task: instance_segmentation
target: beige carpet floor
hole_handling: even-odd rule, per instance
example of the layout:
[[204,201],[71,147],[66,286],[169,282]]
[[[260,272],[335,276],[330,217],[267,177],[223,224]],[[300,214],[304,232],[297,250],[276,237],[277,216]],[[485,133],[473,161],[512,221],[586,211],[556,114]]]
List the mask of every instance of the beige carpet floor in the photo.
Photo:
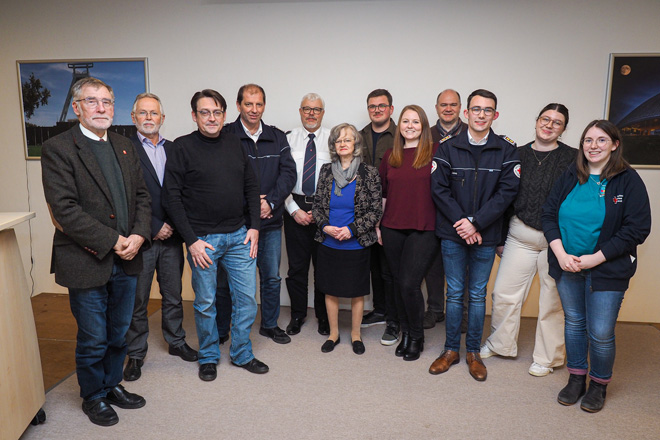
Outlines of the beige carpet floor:
[[[518,358],[491,358],[485,361],[488,368],[488,381],[479,384],[469,376],[462,351],[462,362],[443,375],[433,376],[426,372],[444,344],[444,323],[426,332],[426,348],[419,361],[405,362],[394,356],[394,347],[382,346],[379,341],[385,326],[374,326],[362,331],[367,353],[359,357],[351,351],[348,312],[341,311],[340,322],[342,341],[332,353],[324,354],[319,349],[326,338],[316,333],[316,321],[310,308],[307,324],[289,345],[279,345],[259,335],[256,323],[252,335],[255,355],[272,368],[267,375],[254,375],[229,363],[227,343],[221,347],[222,357],[216,381],[210,383],[199,381],[197,363],[188,363],[169,355],[160,330],[160,312],[150,317],[149,351],[140,381],[125,384],[128,390],[144,395],[148,405],[138,410],[118,410],[120,424],[107,428],[92,425],[82,412],[77,382],[74,374],[49,392],[44,406],[47,416],[46,424],[28,427],[22,439],[234,439],[588,439],[660,439],[660,380],[654,368],[660,364],[660,330],[649,325],[621,324],[617,325],[617,359],[604,410],[596,414],[584,413],[578,406],[564,407],[555,402],[557,393],[566,383],[568,374],[565,367],[542,379],[527,374],[531,359],[535,319],[523,319]],[[185,325],[190,345],[197,348],[192,303],[185,302]],[[284,328],[289,319],[289,308],[282,308],[279,325]]]

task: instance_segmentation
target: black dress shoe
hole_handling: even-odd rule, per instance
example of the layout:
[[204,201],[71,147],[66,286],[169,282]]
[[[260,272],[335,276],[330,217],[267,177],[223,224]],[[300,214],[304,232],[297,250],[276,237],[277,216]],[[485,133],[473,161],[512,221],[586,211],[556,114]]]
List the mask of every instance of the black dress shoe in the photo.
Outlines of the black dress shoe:
[[322,344],[321,350],[323,353],[327,353],[333,351],[336,345],[340,343],[340,337],[338,337],[336,341],[332,341],[331,339],[326,340],[323,345]]
[[421,351],[422,353],[424,349],[424,337],[419,338],[415,338],[411,337],[410,339],[410,343],[407,350],[403,355],[403,359],[406,361],[413,361],[419,359]]
[[219,336],[219,345],[222,345],[229,340],[229,335],[225,335],[223,336]]
[[305,318],[292,318],[290,322],[287,326],[286,329],[286,333],[289,335],[295,335],[299,333],[300,333],[302,325],[304,324],[305,320]]
[[217,369],[216,364],[212,363],[206,363],[200,365],[198,375],[201,380],[206,381],[214,381],[217,377]]
[[363,340],[354,340],[356,341],[352,341],[352,348],[354,353],[358,355],[361,355],[365,353],[365,347],[362,341]]
[[143,360],[135,358],[129,358],[125,368],[123,372],[123,376],[124,380],[129,381],[135,381],[141,377],[141,368],[143,365]]
[[410,344],[410,336],[408,332],[402,332],[402,336],[401,341],[395,350],[395,355],[398,357],[403,357],[408,348]]
[[243,368],[252,373],[257,374],[264,374],[269,371],[269,367],[264,363],[255,358],[254,358],[246,364],[240,365],[237,364],[232,361],[235,366]]
[[281,344],[286,344],[291,342],[291,338],[285,333],[285,331],[278,327],[273,327],[275,328],[268,329],[261,327],[259,331],[259,335],[265,336],[271,339],[275,342]]
[[146,400],[142,396],[126,391],[122,385],[117,385],[108,392],[105,399],[108,403],[124,409],[137,409],[145,406]]
[[198,360],[198,352],[194,350],[185,343],[179,347],[175,347],[169,346],[169,354],[174,356],[178,356],[185,361],[193,362]]
[[326,336],[330,334],[330,330],[329,323],[327,320],[319,320],[318,323],[318,334]]
[[82,402],[82,410],[89,418],[92,423],[101,426],[111,426],[117,424],[119,420],[118,416],[113,408],[102,398],[99,398]]

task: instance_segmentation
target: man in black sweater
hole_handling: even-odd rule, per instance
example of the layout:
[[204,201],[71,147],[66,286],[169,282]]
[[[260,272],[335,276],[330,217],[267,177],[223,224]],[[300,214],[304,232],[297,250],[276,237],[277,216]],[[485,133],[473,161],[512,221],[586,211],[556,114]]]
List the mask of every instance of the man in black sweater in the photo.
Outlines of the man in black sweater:
[[[259,184],[238,137],[222,130],[225,119],[226,101],[216,90],[206,89],[195,94],[191,101],[192,117],[199,129],[175,140],[175,147],[166,164],[163,201],[169,216],[186,243],[192,274],[192,285],[195,292],[194,310],[199,343],[199,378],[210,382],[217,377],[216,366],[220,359],[215,300],[218,264],[222,265],[228,276],[233,306],[232,319],[233,323],[230,355],[232,363],[253,373],[262,374],[268,372],[268,366],[254,357],[249,336],[257,311],[255,296],[256,286],[256,259],[258,246],[260,217]],[[245,226],[244,207],[251,221],[249,231]]]

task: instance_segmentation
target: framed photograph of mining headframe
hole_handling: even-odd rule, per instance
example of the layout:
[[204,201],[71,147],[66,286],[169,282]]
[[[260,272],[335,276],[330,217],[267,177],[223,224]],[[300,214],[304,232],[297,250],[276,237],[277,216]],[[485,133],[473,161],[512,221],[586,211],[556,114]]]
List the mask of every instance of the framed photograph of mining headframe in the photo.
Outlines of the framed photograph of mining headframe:
[[134,98],[139,94],[148,91],[148,67],[146,58],[124,58],[122,59],[86,59],[31,61],[17,61],[21,109],[24,131],[24,141],[25,155],[27,159],[39,159],[41,155],[41,147],[44,141],[69,129],[78,122],[72,107],[71,87],[79,79],[90,76],[102,80],[112,88],[115,96],[114,117],[111,130],[126,136],[134,134],[136,130],[130,115]]
[[605,113],[605,118],[614,123],[623,134],[623,155],[635,168],[660,168],[660,54],[610,54],[608,92]]

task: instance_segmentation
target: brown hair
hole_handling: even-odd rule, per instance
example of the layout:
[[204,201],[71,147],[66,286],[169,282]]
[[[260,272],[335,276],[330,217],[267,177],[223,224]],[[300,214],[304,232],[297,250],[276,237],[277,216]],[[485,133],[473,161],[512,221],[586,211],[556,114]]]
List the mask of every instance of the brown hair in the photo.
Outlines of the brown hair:
[[406,111],[411,110],[417,113],[422,126],[422,131],[416,151],[413,163],[413,168],[418,169],[422,168],[431,161],[433,154],[433,143],[430,129],[428,119],[423,109],[417,105],[407,105],[402,109],[397,126],[397,135],[395,136],[393,148],[388,161],[391,166],[397,168],[401,166],[403,162],[403,152],[405,141],[401,133],[401,123],[403,115]]
[[583,145],[586,134],[592,127],[600,128],[615,144],[618,142],[617,148],[612,152],[608,161],[602,171],[599,180],[607,179],[609,181],[612,177],[631,167],[623,157],[623,150],[622,135],[616,126],[611,122],[607,120],[594,120],[587,125],[581,136],[579,146],[579,151],[576,163],[577,173],[580,184],[586,183],[590,175],[588,162],[584,154],[584,149]]

